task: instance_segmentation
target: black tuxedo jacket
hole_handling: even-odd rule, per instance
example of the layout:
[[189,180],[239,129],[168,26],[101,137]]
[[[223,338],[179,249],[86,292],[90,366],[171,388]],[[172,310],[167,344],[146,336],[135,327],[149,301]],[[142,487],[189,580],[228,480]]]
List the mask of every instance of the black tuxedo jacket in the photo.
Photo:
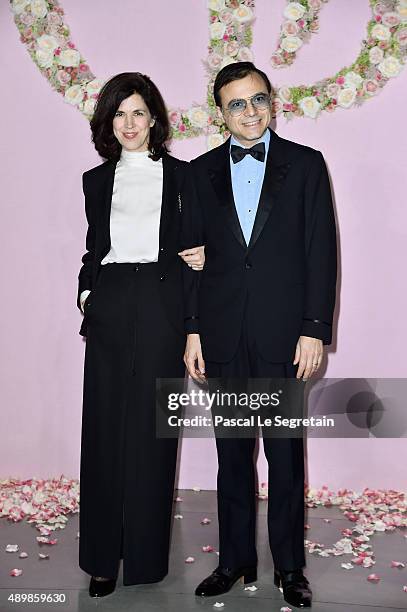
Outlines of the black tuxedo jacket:
[[186,322],[188,332],[200,333],[204,360],[226,362],[232,359],[239,343],[245,306],[247,306],[250,332],[262,356],[271,362],[287,362],[293,359],[299,335],[305,335],[321,339],[328,345],[331,341],[336,281],[336,229],[327,169],[322,154],[318,151],[281,138],[270,129],[271,137],[263,185],[254,225],[249,244],[245,243],[234,203],[230,167],[230,140],[192,161],[189,167],[188,187],[191,219],[196,244],[205,244],[206,263],[198,282],[193,282]]
[[[187,162],[176,159],[168,154],[164,154],[162,159],[163,163],[163,189],[159,235],[158,275],[163,299],[170,320],[180,333],[185,333],[184,326],[183,283],[182,267],[186,267],[177,253],[185,247],[181,235],[183,200],[182,193],[187,165]],[[80,309],[80,294],[86,289],[91,290],[96,286],[102,260],[110,249],[110,213],[116,161],[107,161],[83,174],[83,189],[85,197],[85,208],[88,225],[86,240],[86,252],[82,258],[82,266],[79,273],[77,304]],[[80,331],[81,335],[86,336],[87,325],[86,310]],[[187,283],[189,278],[193,281],[193,276],[187,278]]]

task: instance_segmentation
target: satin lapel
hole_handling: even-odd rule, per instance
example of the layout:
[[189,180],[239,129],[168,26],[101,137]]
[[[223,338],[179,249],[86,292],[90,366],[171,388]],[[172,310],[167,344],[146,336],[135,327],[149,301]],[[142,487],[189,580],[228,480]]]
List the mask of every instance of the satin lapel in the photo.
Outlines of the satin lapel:
[[219,147],[219,151],[216,168],[210,169],[209,174],[215,191],[225,216],[226,221],[234,235],[243,248],[247,248],[244,236],[241,228],[234,201],[231,176],[229,155],[230,143],[230,138],[224,144]]
[[163,185],[161,211],[160,218],[159,241],[160,245],[162,245],[165,237],[171,225],[171,221],[176,210],[177,210],[176,193],[175,195],[176,187],[175,173],[177,169],[177,165],[176,160],[165,154],[162,159],[163,167]]
[[257,211],[253,228],[248,247],[249,251],[253,247],[260,235],[269,217],[271,210],[276,204],[280,190],[284,182],[291,165],[291,163],[285,160],[282,142],[274,132],[271,132],[271,137],[263,183]]

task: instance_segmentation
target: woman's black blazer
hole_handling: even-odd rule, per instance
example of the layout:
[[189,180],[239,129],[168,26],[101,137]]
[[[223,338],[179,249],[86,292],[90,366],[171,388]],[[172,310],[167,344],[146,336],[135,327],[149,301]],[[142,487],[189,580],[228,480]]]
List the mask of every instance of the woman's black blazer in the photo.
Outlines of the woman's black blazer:
[[[187,267],[177,253],[184,248],[194,246],[183,242],[182,224],[183,214],[183,192],[188,163],[165,153],[162,158],[163,166],[163,190],[159,234],[159,250],[157,274],[163,301],[170,321],[180,333],[184,335],[183,267]],[[86,252],[82,258],[82,266],[79,273],[77,304],[80,309],[80,294],[85,290],[92,290],[96,287],[102,260],[110,250],[110,216],[113,186],[116,165],[116,161],[108,161],[83,173],[83,189],[85,197],[85,208],[88,225],[86,240]],[[86,307],[85,313],[79,334],[86,336],[87,328]],[[140,231],[144,228],[135,228]]]

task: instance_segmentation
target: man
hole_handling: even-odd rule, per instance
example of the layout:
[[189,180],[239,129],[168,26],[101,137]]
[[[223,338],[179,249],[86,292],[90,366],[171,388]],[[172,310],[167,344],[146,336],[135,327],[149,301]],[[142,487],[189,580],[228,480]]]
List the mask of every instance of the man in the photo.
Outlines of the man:
[[[185,359],[189,374],[198,381],[208,377],[309,378],[320,366],[323,355],[323,345],[331,342],[336,279],[336,232],[328,175],[322,154],[318,151],[280,138],[268,127],[271,120],[270,83],[268,77],[250,62],[239,62],[224,67],[217,75],[214,86],[215,102],[231,136],[224,144],[191,162],[191,181],[195,192],[191,194],[192,218],[196,234],[205,243],[206,263],[199,282],[191,293],[187,314],[188,336]],[[196,588],[196,594],[203,596],[219,595],[228,591],[239,578],[246,583],[257,579],[257,557],[255,545],[255,509],[254,438],[217,439],[218,463],[218,506],[220,553],[218,568]],[[282,589],[287,602],[294,606],[310,607],[312,595],[302,569],[305,564],[304,547],[304,467],[302,438],[264,438],[264,447],[269,466],[268,530],[275,571],[274,583]]]

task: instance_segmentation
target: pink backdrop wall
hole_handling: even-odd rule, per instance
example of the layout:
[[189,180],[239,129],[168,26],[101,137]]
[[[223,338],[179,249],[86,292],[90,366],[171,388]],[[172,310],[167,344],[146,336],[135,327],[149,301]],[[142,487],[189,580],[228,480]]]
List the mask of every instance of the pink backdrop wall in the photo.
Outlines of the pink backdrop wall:
[[[79,335],[80,315],[75,306],[77,277],[86,231],[80,174],[100,161],[90,142],[89,126],[84,118],[52,91],[21,44],[6,1],[0,4],[0,63],[2,78],[1,110],[2,202],[0,256],[2,313],[1,320],[0,391],[2,422],[0,476],[43,477],[62,474],[77,478],[79,465],[82,371],[84,345]],[[327,377],[406,377],[407,371],[405,355],[407,296],[405,285],[405,261],[407,229],[405,161],[407,157],[407,116],[403,109],[407,94],[406,71],[360,109],[338,111],[318,119],[277,120],[278,134],[324,151],[334,185],[341,246],[341,294],[337,341],[328,353]],[[97,76],[103,78],[128,69],[147,72],[159,85],[169,105],[187,106],[205,99],[206,81],[201,59],[205,57],[207,41],[207,12],[205,0],[148,3],[136,1],[62,0],[74,40]],[[275,46],[285,0],[257,0],[253,48],[256,62],[277,84],[299,84],[330,75],[356,58],[369,16],[368,0],[333,0],[321,11],[321,32],[302,50],[295,65],[286,71],[271,71],[268,59]],[[309,481],[314,485],[403,488],[407,485],[405,473],[399,469],[407,460],[407,440],[370,439],[366,440],[311,440],[308,445]],[[216,488],[216,455],[213,440],[183,440],[178,486]],[[188,160],[206,150],[204,138],[173,143],[172,153]],[[267,480],[265,462],[260,452],[259,480]]]

